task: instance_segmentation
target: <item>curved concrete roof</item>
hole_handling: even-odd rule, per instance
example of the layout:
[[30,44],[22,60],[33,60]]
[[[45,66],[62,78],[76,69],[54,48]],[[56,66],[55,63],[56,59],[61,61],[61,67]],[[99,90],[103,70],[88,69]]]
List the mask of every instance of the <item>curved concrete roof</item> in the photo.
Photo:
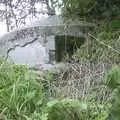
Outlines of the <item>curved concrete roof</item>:
[[18,29],[15,30],[6,34],[2,37],[1,36],[0,41],[2,40],[6,41],[5,40],[19,39],[19,37],[22,37],[22,34],[24,38],[26,34],[29,34],[34,35],[32,34],[41,35],[69,35],[74,36],[78,35],[77,36],[81,35],[81,32],[85,31],[88,28],[90,28],[94,26],[93,24],[82,21],[80,21],[77,19],[73,20],[69,19],[64,21],[64,19],[62,17],[58,16],[51,16],[49,17],[39,21],[37,21],[32,24],[28,26],[28,25],[22,28]]

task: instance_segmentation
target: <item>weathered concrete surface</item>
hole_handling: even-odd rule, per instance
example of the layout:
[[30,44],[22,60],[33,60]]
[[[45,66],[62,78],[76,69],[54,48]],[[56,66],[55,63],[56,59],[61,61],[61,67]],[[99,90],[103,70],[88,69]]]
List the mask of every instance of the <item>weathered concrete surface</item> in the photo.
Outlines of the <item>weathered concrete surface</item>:
[[45,46],[42,46],[41,43],[37,42],[30,44],[25,47],[16,47],[15,50],[11,51],[9,54],[9,59],[11,59],[11,60],[15,62],[13,63],[20,64],[25,64],[29,66],[38,65],[41,63],[42,64],[48,63],[49,61],[49,57],[48,59],[47,52]]

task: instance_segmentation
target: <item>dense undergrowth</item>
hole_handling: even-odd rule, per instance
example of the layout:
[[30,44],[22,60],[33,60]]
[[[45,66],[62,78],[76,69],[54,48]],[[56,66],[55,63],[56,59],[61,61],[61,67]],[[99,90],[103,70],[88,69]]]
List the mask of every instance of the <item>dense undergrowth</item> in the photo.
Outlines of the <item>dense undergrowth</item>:
[[112,119],[115,120],[120,120],[120,67],[116,66],[114,67],[110,70],[109,70],[106,81],[108,87],[109,86],[112,90],[113,94],[112,107],[111,109],[112,113]]
[[[100,63],[101,62],[106,63],[111,65],[120,63],[120,50],[119,52],[120,44],[120,35],[119,4],[119,0],[87,0],[89,1],[81,0],[64,0],[63,16],[69,17],[74,19],[77,15],[77,18],[83,18],[87,21],[92,22],[96,25],[94,30],[90,32],[87,39],[81,47],[75,52],[73,56],[77,62],[88,60],[89,61],[88,65],[91,67],[91,63],[99,63],[99,64],[91,69],[87,69],[87,63],[85,62],[86,69],[81,68],[79,64],[75,66],[68,71],[62,72],[61,76],[59,75],[55,75],[49,72],[44,72],[44,75],[38,78],[38,76],[31,70],[30,70],[25,66],[12,64],[0,58],[0,120],[120,120],[120,67],[114,67],[107,72],[105,77],[103,74],[106,71],[100,71],[102,65]],[[109,86],[110,90],[105,87]],[[101,82],[101,74],[103,75]],[[101,65],[99,69],[98,65]],[[102,21],[97,21],[100,19]],[[83,72],[85,74],[80,74]]]
[[25,120],[30,118],[32,120],[37,118],[35,118],[37,115],[40,116],[41,107],[44,96],[42,92],[42,84],[38,84],[35,80],[35,79],[34,75],[31,74],[25,66],[19,66],[12,64],[9,63],[3,60],[1,60],[0,63],[0,118],[4,120]]
[[90,32],[89,36],[88,34],[88,39],[77,51],[73,56],[75,59],[79,61],[87,59],[87,60],[94,61],[102,61],[107,62],[112,64],[117,63],[118,65],[120,58],[120,50],[119,52],[120,44],[120,39],[119,35],[120,31],[119,32],[120,27],[120,23],[119,20],[115,19],[117,20],[112,20],[108,22],[109,21],[96,21],[96,26],[94,30]]
[[[118,27],[119,23],[114,21],[110,24],[103,24],[97,27],[91,34],[96,36],[95,38],[91,37],[75,52],[73,56],[77,61],[81,61],[88,60],[89,62],[85,62],[84,68],[80,68],[81,64],[77,65],[67,71],[61,72],[61,76],[59,75],[53,74],[49,72],[44,72],[44,75],[38,78],[38,76],[31,70],[30,70],[25,66],[12,64],[0,58],[0,119],[5,120],[112,120],[119,120],[120,118],[119,114],[120,108],[119,96],[120,88],[119,86],[120,82],[120,68],[116,67],[108,71],[106,78],[104,75],[106,68],[101,72],[100,68],[105,65],[99,63],[101,62],[106,63],[111,65],[119,63],[120,56],[119,51],[120,43]],[[88,69],[87,65],[91,67],[91,62],[99,64]],[[107,86],[111,88],[111,90],[108,89]],[[100,77],[102,73],[102,77]]]
[[[118,95],[115,99],[116,102],[113,103],[114,108],[117,108],[111,110],[111,97],[107,96],[109,97],[106,99],[98,98],[97,95],[99,94],[98,91],[102,91],[102,89],[100,90],[104,84],[99,83],[99,87],[97,88],[95,83],[95,88],[93,88],[83,99],[77,98],[65,97],[59,95],[55,96],[49,91],[49,87],[47,87],[50,83],[54,84],[54,87],[56,85],[56,90],[58,91],[59,86],[58,88],[59,83],[58,82],[57,86],[55,82],[56,80],[51,73],[47,72],[44,73],[44,77],[39,79],[39,82],[37,76],[25,66],[12,64],[7,62],[3,60],[0,60],[0,119],[5,120],[106,120],[112,110],[113,116],[118,116],[119,106],[119,100],[118,102],[119,94],[119,86],[120,70],[119,68],[109,71],[107,77],[107,85],[114,89],[117,88],[117,94],[115,91],[115,95]],[[108,94],[107,91],[104,91],[104,95]],[[117,118],[113,120],[119,120],[119,117],[117,117]],[[55,93],[59,94],[59,91]],[[82,82],[78,84],[83,84]],[[65,92],[67,91],[62,91]]]
[[[82,45],[80,49],[77,50],[73,56],[77,61],[90,60],[88,61],[95,62],[103,62],[109,64],[111,64],[111,66],[120,64],[120,49],[119,51],[120,45],[120,35],[119,37],[120,29],[120,21],[116,19],[108,21],[97,21],[96,24],[95,30],[92,31],[88,36],[88,40],[86,40],[85,44]],[[110,88],[113,95],[111,95],[111,102],[110,102],[112,106],[110,110],[112,112],[110,113],[109,114],[109,118],[108,116],[107,120],[120,120],[120,96],[119,98],[120,90],[120,67],[116,66],[111,69],[109,68],[106,79],[107,80],[107,84],[106,85]],[[101,120],[103,119],[104,120],[103,117]]]

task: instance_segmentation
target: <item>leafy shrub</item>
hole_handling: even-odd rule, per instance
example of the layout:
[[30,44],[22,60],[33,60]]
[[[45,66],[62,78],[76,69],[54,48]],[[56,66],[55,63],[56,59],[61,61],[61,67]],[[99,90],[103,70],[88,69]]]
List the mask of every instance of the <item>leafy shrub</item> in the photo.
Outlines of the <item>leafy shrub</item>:
[[[20,66],[8,63],[3,60],[0,60],[0,116],[2,119],[9,120],[7,119],[12,120],[16,119],[19,120],[25,120],[29,118],[29,120],[30,120],[31,117],[31,120],[36,119],[33,117],[40,116],[40,110],[43,98],[42,87],[42,85],[37,83],[35,79],[35,76],[30,72],[28,70],[25,66],[20,65]],[[39,114],[39,115],[37,114],[38,112]]]
[[120,21],[118,20],[113,20],[111,23],[112,28],[115,29],[120,29]]
[[110,70],[108,72],[107,77],[106,81],[107,80],[106,82],[109,88],[110,87],[113,91],[113,98],[111,112],[112,110],[112,115],[114,120],[120,120],[120,67],[116,66],[114,67]]
[[41,120],[105,120],[107,117],[109,113],[109,104],[106,103],[108,102],[101,103],[97,101],[95,101],[93,100],[88,102],[88,101],[85,103],[78,101],[80,100],[68,99],[64,99],[62,100],[52,100],[52,101],[47,103],[47,106],[46,106],[42,115],[42,116]]
[[64,100],[54,100],[50,102],[48,102],[43,115],[46,116],[46,120],[84,120],[85,116],[84,112],[87,110],[87,105],[78,101],[79,100],[66,99],[62,99]]
[[107,79],[106,83],[107,81],[107,86],[108,86],[113,89],[119,88],[120,84],[120,67],[116,66],[114,67],[110,70],[108,71],[107,76],[107,77],[106,81]]
[[90,101],[89,99],[87,103],[88,105],[87,113],[85,119],[86,120],[106,120],[107,116],[108,118],[109,112],[109,108],[111,107],[111,103],[110,105],[109,100],[104,101],[100,100],[95,100],[92,94],[92,98]]

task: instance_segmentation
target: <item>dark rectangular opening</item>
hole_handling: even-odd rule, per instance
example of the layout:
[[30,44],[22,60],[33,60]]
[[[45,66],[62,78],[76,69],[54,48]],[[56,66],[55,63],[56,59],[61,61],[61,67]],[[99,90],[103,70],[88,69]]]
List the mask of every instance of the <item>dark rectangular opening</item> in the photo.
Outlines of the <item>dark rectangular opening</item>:
[[55,39],[55,50],[56,48],[55,56],[56,62],[60,62],[63,61],[65,56],[67,55],[69,59],[70,58],[71,58],[73,54],[77,49],[77,48],[81,48],[79,47],[85,42],[85,38],[84,37],[80,37],[68,36],[56,36]]

